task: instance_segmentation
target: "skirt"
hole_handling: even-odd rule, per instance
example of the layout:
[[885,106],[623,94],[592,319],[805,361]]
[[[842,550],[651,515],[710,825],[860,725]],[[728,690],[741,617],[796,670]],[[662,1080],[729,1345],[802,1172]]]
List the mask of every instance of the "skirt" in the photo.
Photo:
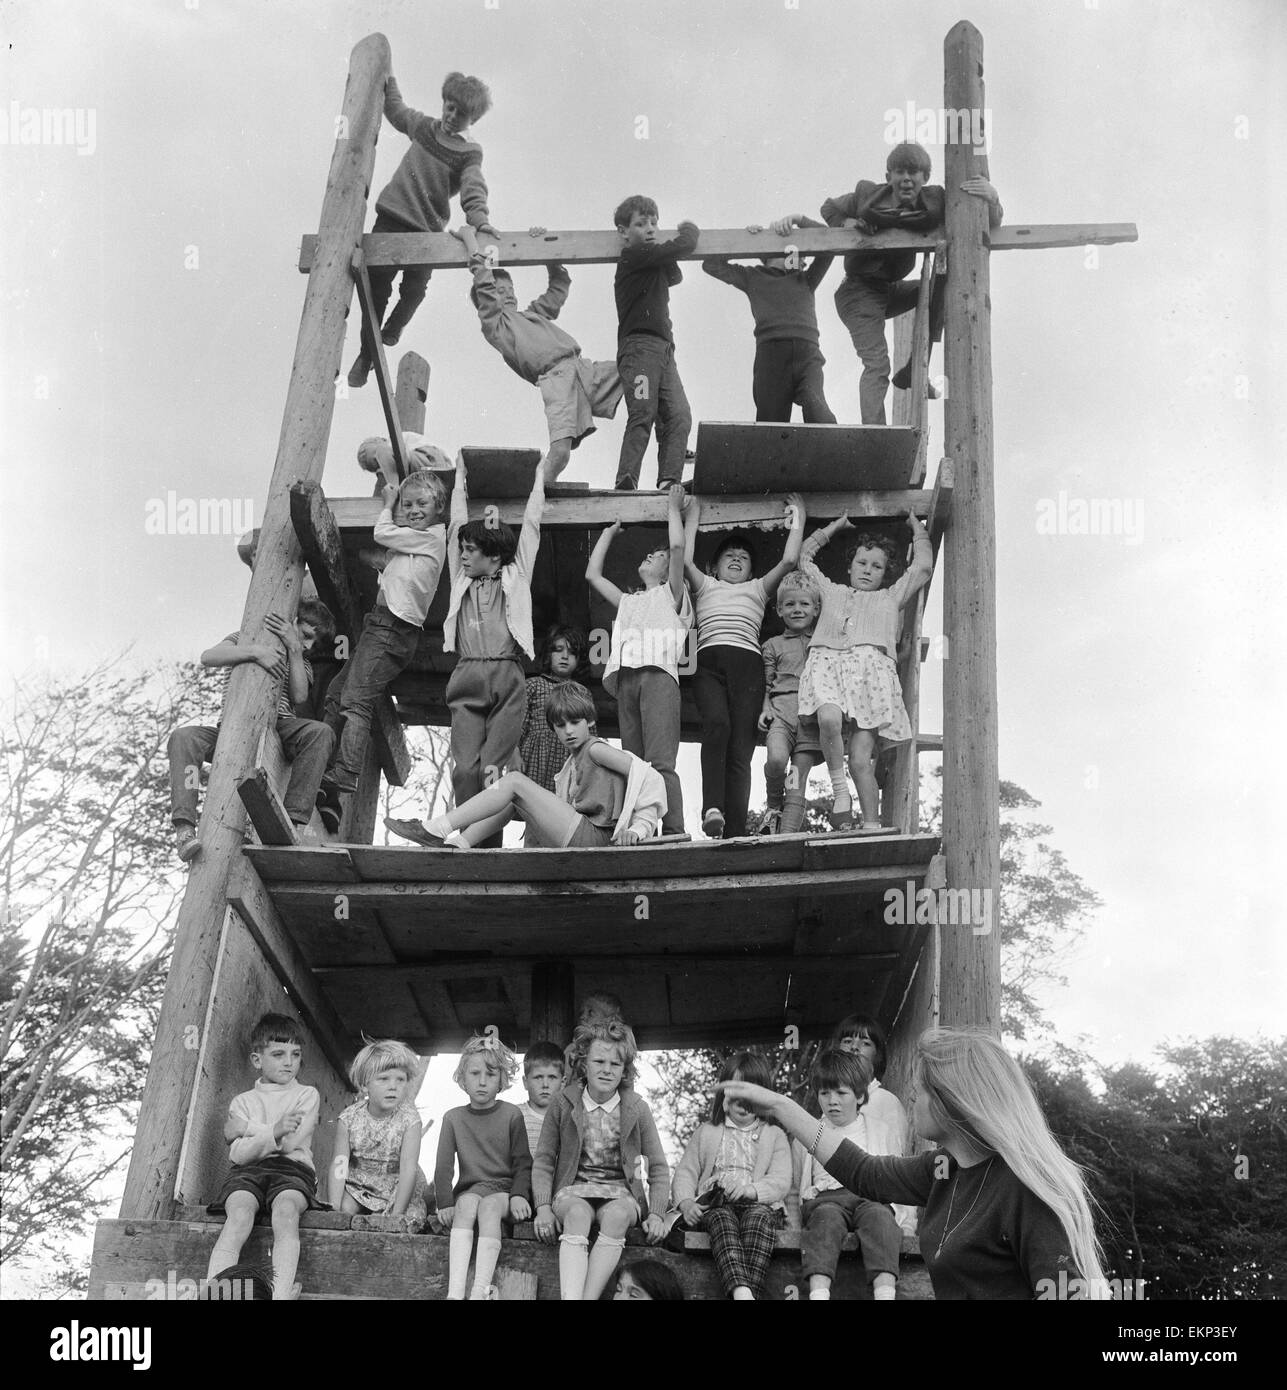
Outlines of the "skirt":
[[912,732],[903,701],[895,662],[878,647],[863,645],[844,650],[816,648],[810,650],[799,686],[799,712],[801,717],[815,714],[823,704],[835,705],[861,729],[875,731],[883,743],[897,743],[911,738]]

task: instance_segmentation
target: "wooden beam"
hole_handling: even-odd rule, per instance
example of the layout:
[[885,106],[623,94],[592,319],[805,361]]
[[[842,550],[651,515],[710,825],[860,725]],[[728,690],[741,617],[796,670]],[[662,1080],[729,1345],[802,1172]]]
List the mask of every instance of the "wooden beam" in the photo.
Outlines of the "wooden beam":
[[399,482],[405,479],[410,469],[406,447],[398,412],[395,391],[380,333],[380,324],[376,316],[371,286],[362,250],[356,248],[352,253],[351,264],[363,327],[372,344],[372,362],[398,478],[389,481]]
[[238,792],[256,833],[263,844],[281,846],[298,844],[294,827],[281,801],[272,788],[265,767],[258,766],[238,784]]
[[[296,610],[305,566],[290,520],[288,490],[291,482],[321,476],[332,418],[346,315],[353,297],[350,256],[361,240],[390,55],[388,41],[378,33],[363,40],[353,50],[342,112],[343,136],[336,141],[321,213],[317,251],[307,284],[280,437],[240,633],[243,642],[267,641],[266,614],[290,617]],[[231,870],[241,857],[245,820],[236,785],[252,762],[257,740],[276,710],[277,680],[254,662],[231,668],[200,829],[203,853],[190,870],[175,929],[174,948],[131,1153],[121,1210],[124,1216],[143,1219],[168,1215],[178,1177],[184,1117],[196,1078],[198,1052],[185,1044],[191,1025],[201,1025],[213,980]]]
[[[785,253],[791,246],[804,256],[826,253],[842,254],[856,250],[927,250],[943,244],[943,236],[889,231],[866,237],[851,229],[795,229],[789,238],[776,237],[769,233],[752,234],[736,228],[703,230],[694,253],[680,259],[746,259]],[[622,243],[614,230],[551,231],[538,240],[523,232],[501,232],[496,263],[507,266],[539,266],[557,262],[567,265],[616,263]],[[366,235],[361,242],[366,266],[428,266],[432,268],[467,269],[467,257],[461,243],[447,233],[387,233]],[[998,229],[990,235],[993,250],[1040,249],[1137,241],[1138,229],[1131,223],[1098,224],[1018,224]],[[317,238],[306,234],[302,239],[298,264],[300,271],[309,272],[315,257]],[[675,234],[667,230],[659,235],[668,238]]]
[[[290,489],[290,519],[320,596],[335,618],[338,631],[349,637],[350,649],[355,646],[364,622],[357,594],[347,572],[342,541],[332,510],[316,480],[294,484]],[[403,785],[411,772],[412,762],[402,725],[387,691],[374,704],[371,728],[372,739],[384,773],[391,785]],[[383,505],[377,499],[361,499],[368,513],[373,510],[372,528]]]
[[[541,526],[592,529],[620,520],[625,525],[665,525],[667,501],[663,493],[600,491],[589,491],[573,495],[547,497]],[[829,519],[845,514],[872,519],[899,519],[910,509],[923,519],[929,519],[932,493],[924,489],[900,489],[884,491],[804,493],[810,519]],[[768,521],[784,521],[779,497],[758,495],[702,498],[702,529],[717,529]],[[329,506],[336,525],[342,533],[370,532],[379,516],[380,504],[375,498],[329,498]],[[513,499],[494,501],[471,497],[468,502],[470,519],[482,519],[490,506],[496,519],[512,525],[520,524],[526,500]]]
[[343,1022],[308,965],[295,941],[282,922],[262,881],[251,864],[243,858],[234,869],[229,880],[228,899],[255,938],[274,973],[293,1001],[309,1031],[340,1076],[345,1076],[355,1051]]
[[[982,146],[949,143],[945,151],[946,220],[949,272],[946,284],[944,354],[949,389],[945,407],[945,453],[953,462],[952,518],[946,530],[944,621],[948,645],[944,679],[943,837],[949,886],[990,890],[1000,898],[998,727],[996,655],[996,552],[990,328],[990,281],[986,203],[960,191],[966,179],[988,175],[986,152]],[[945,928],[941,934],[941,1011],[943,1026],[983,1028],[1000,1035],[1000,931],[980,936],[965,928]],[[983,46],[979,32],[965,21],[952,28],[945,41],[945,109],[984,111]]]
[[[574,997],[575,971],[570,961],[535,961],[531,967],[530,1038],[535,1041],[548,1041],[563,1045],[571,1039],[576,1020]],[[490,970],[495,971],[502,962],[495,962]],[[512,964],[506,959],[504,968]]]

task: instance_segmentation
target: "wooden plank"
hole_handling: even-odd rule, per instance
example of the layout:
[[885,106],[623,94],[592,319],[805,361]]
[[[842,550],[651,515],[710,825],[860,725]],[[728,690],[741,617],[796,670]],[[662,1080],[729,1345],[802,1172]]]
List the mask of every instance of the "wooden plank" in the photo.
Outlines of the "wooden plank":
[[561,1045],[571,1039],[576,1020],[575,999],[575,969],[567,960],[534,962],[530,969],[530,1034],[533,1039],[555,1041]]
[[341,885],[361,880],[352,864],[348,848],[337,846],[300,846],[301,854],[289,854],[268,846],[246,846],[247,855],[264,881],[309,881],[323,879]]
[[[341,536],[319,482],[307,481],[292,485],[289,491],[291,522],[317,586],[319,597],[333,611],[338,631],[348,636],[351,648],[356,645],[363,623],[363,613],[347,570]],[[371,736],[383,772],[391,785],[404,785],[413,765],[402,726],[387,691],[376,700],[372,711]],[[383,503],[371,499],[375,512],[371,525],[377,520]]]
[[261,766],[256,768],[238,784],[238,792],[256,833],[262,843],[278,847],[297,844],[295,829],[281,802],[273,790],[266,770]]
[[[845,253],[856,250],[922,250],[939,245],[942,236],[889,231],[866,237],[849,228],[794,229],[789,237],[777,237],[769,232],[751,234],[743,228],[702,230],[695,252],[680,259],[755,259],[767,255],[783,255],[793,248],[806,257],[822,253]],[[613,264],[620,258],[621,242],[615,230],[549,231],[543,238],[531,238],[526,231],[500,232],[497,247],[497,264],[507,266],[562,264],[568,265]],[[382,233],[363,236],[362,249],[366,266],[427,266],[433,268],[467,268],[468,258],[461,242],[446,233]],[[303,236],[298,264],[301,271],[309,271],[316,253],[316,237]],[[674,238],[675,230],[659,231],[660,239]]]
[[[961,191],[961,185],[972,176],[989,174],[985,150],[980,147],[949,143],[945,151],[946,223],[950,272],[946,283],[944,355],[950,390],[945,406],[945,453],[954,463],[952,520],[946,531],[944,622],[950,655],[944,674],[943,834],[950,885],[998,891],[1000,882],[999,785],[996,649],[996,552],[990,328],[991,306],[986,203]],[[985,1028],[1000,1035],[1000,932],[979,936],[960,930],[942,934],[941,1013],[944,1026]],[[945,39],[945,109],[985,110],[982,38],[972,25],[961,21]]]
[[[223,1130],[231,1097],[252,1087],[255,1074],[249,1065],[249,1036],[255,1022],[266,1012],[296,1014],[291,1001],[238,910],[226,909],[217,966],[198,1036],[196,1077],[182,1128],[181,1160],[172,1196],[181,1201],[213,1201],[228,1170],[228,1155]],[[317,1172],[326,1173],[334,1146],[334,1116],[353,1096],[343,1072],[328,1061],[328,1049],[300,1017],[305,1036],[321,1047],[305,1046],[301,1081],[320,1090],[322,1109],[312,1148]]]
[[512,500],[519,502],[519,522],[532,488],[536,467],[543,453],[538,449],[463,446],[460,451],[466,465],[468,490],[471,502],[481,498],[487,501]]
[[338,1014],[330,1003],[292,936],[284,926],[259,876],[251,865],[243,861],[234,869],[229,882],[229,902],[237,911],[259,946],[265,960],[293,1001],[305,1025],[337,1072],[345,1076],[356,1049]]
[[1134,242],[1138,240],[1138,228],[1132,223],[1086,224],[1022,224],[1004,225],[986,234],[990,250],[997,251],[1014,249],[1027,250],[1077,247],[1087,245],[1104,245]]
[[952,458],[945,457],[940,460],[937,472],[926,523],[929,532],[934,559],[937,563],[942,537],[950,523],[955,472]]
[[[592,491],[547,497],[542,523],[543,532],[562,527],[585,529],[600,528],[619,520],[624,525],[665,525],[666,498],[663,493]],[[807,477],[797,489],[804,494],[811,519],[832,519],[846,513],[856,518],[899,518],[910,509],[923,518],[929,516],[930,490],[904,488],[811,492]],[[703,498],[702,529],[780,521],[783,514],[777,498],[758,495]],[[333,498],[328,501],[336,524],[348,544],[370,543],[370,534],[380,513],[379,501],[369,498]],[[495,506],[497,519],[512,526],[520,525],[526,499],[500,499],[495,502],[471,496],[468,508],[470,519],[483,519],[489,506]]]
[[[360,244],[390,55],[387,39],[372,34],[353,49],[341,116],[342,135],[335,143],[321,214],[319,238],[307,285],[277,452],[240,632],[244,641],[256,642],[266,635],[265,616],[271,612],[286,616],[295,613],[303,577],[302,557],[289,520],[288,486],[321,475],[333,413],[346,314],[353,297],[350,254]],[[259,733],[270,724],[276,701],[276,680],[258,664],[249,661],[231,669],[200,828],[203,853],[191,867],[175,927],[175,943],[125,1183],[122,1212],[139,1219],[168,1213],[178,1177],[184,1113],[196,1078],[197,1052],[183,1044],[194,1020],[203,1016],[213,980],[224,914],[228,876],[241,851],[246,820],[235,786],[251,763]]]
[[781,495],[791,491],[836,493],[848,491],[907,488],[914,464],[919,436],[915,430],[898,426],[784,423],[745,423],[702,421],[698,427],[692,491],[699,497],[763,493]]
[[399,419],[395,389],[382,342],[379,323],[374,309],[373,294],[362,250],[358,248],[353,251],[350,264],[355,284],[363,328],[370,340],[377,386],[397,474],[396,482],[404,481],[410,469],[403,429]]

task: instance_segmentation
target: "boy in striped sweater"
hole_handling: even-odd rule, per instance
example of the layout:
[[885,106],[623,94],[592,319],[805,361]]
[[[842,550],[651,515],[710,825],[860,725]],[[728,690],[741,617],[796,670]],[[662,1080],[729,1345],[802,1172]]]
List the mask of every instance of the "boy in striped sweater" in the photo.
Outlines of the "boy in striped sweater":
[[793,492],[785,501],[790,530],[781,561],[760,579],[754,578],[754,543],[748,532],[736,530],[724,534],[708,575],[693,563],[701,503],[694,497],[685,516],[685,572],[694,595],[697,629],[697,667],[693,687],[702,725],[701,743],[703,831],[709,838],[731,838],[745,834],[750,791],[750,766],[765,689],[760,633],[766,605],[784,576],[796,566],[802,543],[806,512],[803,497]]

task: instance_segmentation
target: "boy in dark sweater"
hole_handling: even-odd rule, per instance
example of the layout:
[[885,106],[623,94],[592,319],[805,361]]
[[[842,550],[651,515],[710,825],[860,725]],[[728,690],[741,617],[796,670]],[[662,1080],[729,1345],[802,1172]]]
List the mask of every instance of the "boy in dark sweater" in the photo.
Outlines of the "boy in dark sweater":
[[[890,363],[885,335],[885,320],[915,309],[919,284],[907,278],[916,264],[917,251],[854,251],[844,258],[846,276],[835,295],[836,307],[864,366],[859,390],[863,424],[885,424],[884,400],[890,383]],[[819,212],[829,227],[854,227],[867,236],[890,228],[925,234],[943,225],[945,214],[945,191],[941,185],[927,185],[932,160],[921,145],[909,142],[896,145],[887,158],[886,182],[859,181],[853,192],[824,202]],[[1003,211],[996,190],[986,178],[974,177],[961,184],[962,191],[989,201],[989,226],[994,229],[1002,223]],[[931,304],[930,323],[931,342],[940,340],[942,329],[942,281],[938,282]],[[910,363],[893,380],[902,390],[910,384]]]
[[658,444],[658,489],[682,482],[682,470],[691,423],[691,411],[677,370],[669,311],[669,287],[683,280],[677,259],[695,251],[700,231],[694,223],[681,220],[676,238],[662,242],[657,241],[658,207],[652,199],[636,194],[618,205],[613,218],[623,245],[614,283],[619,324],[617,363],[628,411],[615,486],[621,491],[637,488],[644,453],[655,424]]
[[[748,297],[755,322],[756,352],[753,373],[753,392],[757,421],[789,422],[793,404],[800,404],[805,423],[837,423],[823,392],[823,356],[820,349],[814,299],[815,291],[835,258],[831,255],[815,255],[804,270],[800,267],[798,255],[765,257],[761,266],[739,266],[726,261],[704,260],[701,266],[706,273],[743,291]],[[789,236],[794,226],[819,227],[825,226],[799,213],[774,222],[769,229],[777,236]],[[754,224],[746,230],[755,233],[764,229]]]
[[[491,109],[491,92],[479,78],[452,71],[443,81],[441,120],[408,107],[392,74],[385,80],[384,117],[412,141],[394,176],[377,199],[373,233],[438,232],[446,228],[450,214],[450,199],[458,196],[467,221],[475,230],[498,237],[490,222],[487,186],[481,170],[482,148],[469,138],[469,127]],[[381,338],[386,347],[396,344],[425,295],[432,270],[424,267],[405,267],[402,274],[398,300],[382,330]],[[398,268],[390,266],[368,268],[376,321],[382,321]],[[348,375],[349,387],[359,388],[366,383],[376,352],[363,326],[361,350]]]

